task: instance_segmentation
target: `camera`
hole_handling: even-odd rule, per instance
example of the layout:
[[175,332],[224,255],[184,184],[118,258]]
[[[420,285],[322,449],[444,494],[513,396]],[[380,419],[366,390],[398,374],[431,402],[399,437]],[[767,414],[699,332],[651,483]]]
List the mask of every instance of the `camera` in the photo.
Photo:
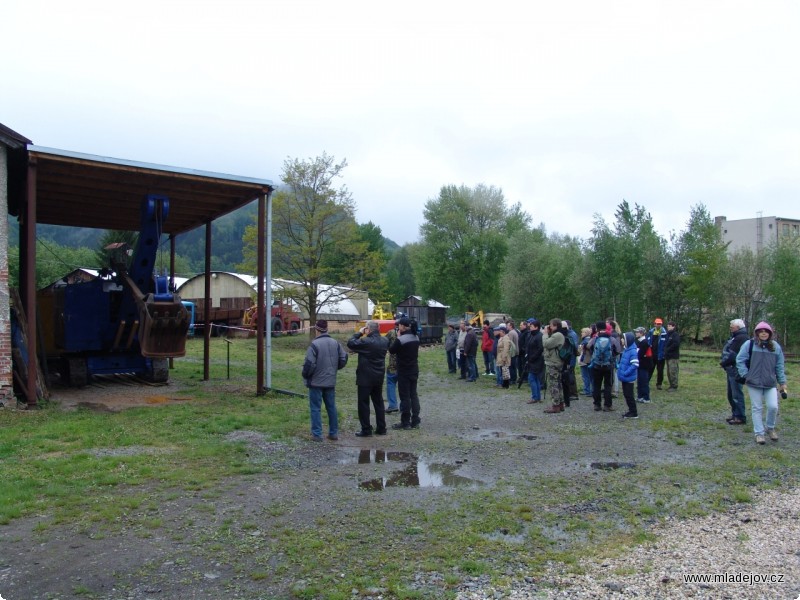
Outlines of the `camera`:
[[786,391],[781,391],[780,394],[782,399],[786,400],[788,397],[788,395]]

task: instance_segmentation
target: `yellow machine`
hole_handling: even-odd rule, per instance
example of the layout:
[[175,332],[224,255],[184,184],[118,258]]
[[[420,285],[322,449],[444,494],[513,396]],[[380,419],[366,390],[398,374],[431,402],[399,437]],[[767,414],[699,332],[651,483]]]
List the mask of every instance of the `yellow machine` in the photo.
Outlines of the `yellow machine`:
[[480,310],[476,312],[464,312],[464,319],[466,323],[473,326],[478,328],[482,327],[484,319],[484,311]]
[[394,320],[394,315],[392,310],[392,306],[390,302],[380,302],[375,305],[372,315],[372,320]]

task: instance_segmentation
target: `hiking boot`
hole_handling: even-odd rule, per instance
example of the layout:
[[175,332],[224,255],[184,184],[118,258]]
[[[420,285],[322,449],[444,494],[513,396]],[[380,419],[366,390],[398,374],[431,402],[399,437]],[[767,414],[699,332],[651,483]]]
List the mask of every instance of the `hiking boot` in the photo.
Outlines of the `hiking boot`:
[[773,429],[772,429],[768,431],[768,436],[770,440],[774,441],[778,441],[778,436],[777,432]]
[[612,406],[605,406],[602,408],[603,412],[611,412],[615,410]]
[[398,423],[396,423],[392,425],[392,429],[399,430],[409,430],[412,428],[410,424]]
[[765,444],[765,437],[762,435],[756,435],[755,438],[756,443],[761,445]]
[[601,406],[599,405],[594,405],[594,411],[596,411],[598,412],[602,410]]
[[546,409],[544,409],[544,413],[552,414],[559,413],[564,411],[564,408],[563,404],[553,404],[550,408]]
[[330,441],[338,441],[338,435],[334,434],[330,434],[327,436]]
[[630,412],[627,412],[621,416],[625,419],[639,419],[638,414],[634,414]]

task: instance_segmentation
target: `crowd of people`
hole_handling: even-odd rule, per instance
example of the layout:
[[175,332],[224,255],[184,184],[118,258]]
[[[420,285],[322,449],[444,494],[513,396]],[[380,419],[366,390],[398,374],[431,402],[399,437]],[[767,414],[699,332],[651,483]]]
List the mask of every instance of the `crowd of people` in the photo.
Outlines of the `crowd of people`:
[[[496,388],[527,387],[530,393],[529,405],[547,401],[546,414],[562,413],[581,395],[592,398],[595,412],[614,412],[613,400],[621,392],[626,404],[625,419],[638,419],[640,405],[651,402],[651,383],[655,374],[656,390],[678,391],[681,339],[675,322],[655,318],[651,328],[639,327],[624,333],[612,318],[575,331],[568,320],[554,318],[545,323],[531,317],[517,325],[511,319],[493,326],[487,319],[480,329],[463,320],[457,325],[449,324],[444,343],[448,372],[471,384],[478,381],[478,350],[483,354],[483,376],[492,377]],[[420,427],[420,401],[417,393],[419,340],[414,322],[403,316],[396,321],[396,330],[381,336],[377,322],[371,321],[348,340],[347,347],[359,357],[356,375],[358,413],[361,429],[354,434],[359,437],[387,434],[386,413],[400,412],[400,422],[392,426],[400,431]],[[743,387],[747,387],[756,442],[777,441],[778,394],[785,398],[787,392],[783,353],[768,322],[759,322],[750,338],[743,320],[731,320],[731,337],[724,346],[720,363],[727,373],[727,392],[731,410],[730,425],[747,424]],[[316,337],[307,350],[302,375],[309,392],[312,440],[322,441],[321,406],[324,401],[329,420],[328,439],[338,440],[335,394],[336,372],[347,364],[347,356],[340,344],[327,335],[327,323],[321,319],[316,325]],[[370,403],[375,414],[375,428],[371,425]],[[384,406],[383,388],[385,380],[388,406]]]

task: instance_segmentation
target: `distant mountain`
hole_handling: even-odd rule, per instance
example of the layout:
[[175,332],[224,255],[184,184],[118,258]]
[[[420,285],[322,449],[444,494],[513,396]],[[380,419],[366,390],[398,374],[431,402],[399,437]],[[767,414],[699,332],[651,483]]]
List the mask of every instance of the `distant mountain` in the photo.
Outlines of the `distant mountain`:
[[[212,266],[214,270],[235,271],[237,265],[243,261],[242,248],[242,240],[245,228],[252,223],[257,212],[257,202],[252,203],[218,219],[212,223]],[[97,250],[104,230],[100,229],[67,227],[52,225],[37,225],[37,235],[40,239],[53,242],[62,246],[75,248],[86,247]],[[201,227],[179,236],[176,240],[176,253],[189,261],[194,271],[199,272],[203,270],[205,258],[205,227]],[[9,217],[9,246],[19,246],[19,224],[15,218]],[[384,241],[387,252],[391,255],[399,248],[398,244],[384,237]]]

